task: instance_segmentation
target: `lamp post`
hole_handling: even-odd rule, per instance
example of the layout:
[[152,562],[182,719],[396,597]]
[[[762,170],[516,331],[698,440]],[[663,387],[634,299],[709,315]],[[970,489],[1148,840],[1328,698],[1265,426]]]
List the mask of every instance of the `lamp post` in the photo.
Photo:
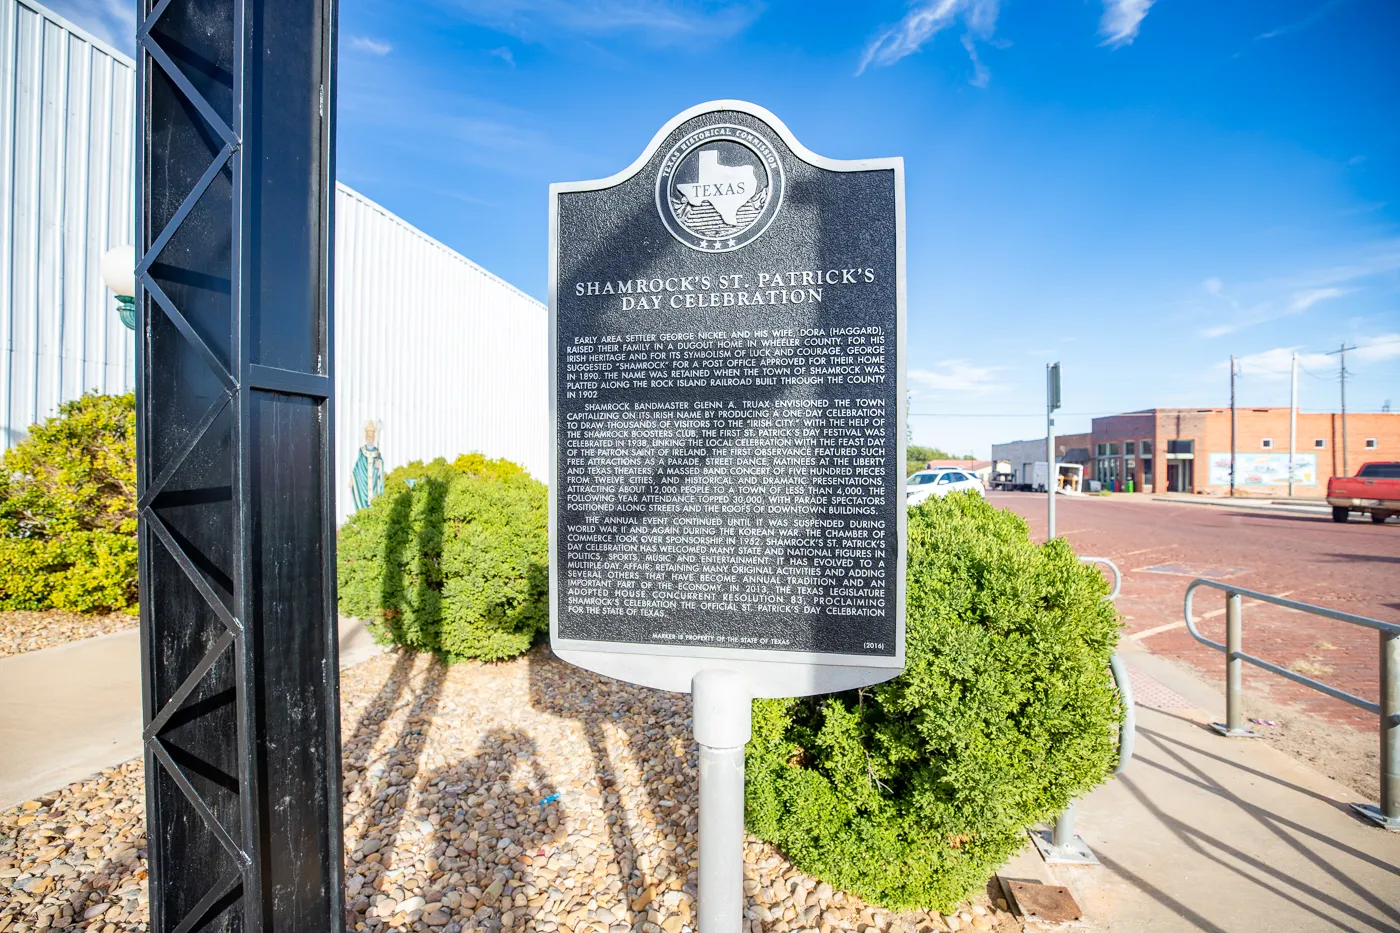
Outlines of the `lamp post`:
[[136,315],[135,294],[136,288],[134,270],[136,265],[134,247],[129,244],[111,248],[103,254],[101,261],[101,275],[105,284],[114,294],[118,302],[118,314],[122,322],[128,329],[135,330]]

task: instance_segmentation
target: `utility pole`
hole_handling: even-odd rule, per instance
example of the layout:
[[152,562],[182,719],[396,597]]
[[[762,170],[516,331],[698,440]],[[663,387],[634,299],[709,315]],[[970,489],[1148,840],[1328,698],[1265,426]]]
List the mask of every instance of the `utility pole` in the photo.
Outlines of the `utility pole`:
[[1047,541],[1056,537],[1056,517],[1055,510],[1056,488],[1058,484],[1058,471],[1055,453],[1055,432],[1054,411],[1060,407],[1060,363],[1047,364],[1047,466],[1046,479],[1048,508]]
[[1289,456],[1288,467],[1288,493],[1291,498],[1294,494],[1294,466],[1296,451],[1297,403],[1297,371],[1298,367],[1297,354],[1295,351],[1292,355],[1291,372],[1290,416]]
[[[1236,360],[1233,353],[1230,358],[1230,393],[1231,427],[1230,478],[1230,496],[1234,497],[1236,489],[1237,416],[1235,383],[1236,375]],[[1161,464],[1163,471],[1165,471],[1165,459],[1163,458]]]
[[1347,454],[1348,450],[1347,440],[1346,396],[1345,392],[1346,380],[1345,353],[1349,350],[1356,349],[1355,345],[1348,347],[1343,341],[1338,351],[1331,351],[1326,355],[1340,355],[1339,363],[1342,425],[1342,476],[1350,476],[1349,471]]

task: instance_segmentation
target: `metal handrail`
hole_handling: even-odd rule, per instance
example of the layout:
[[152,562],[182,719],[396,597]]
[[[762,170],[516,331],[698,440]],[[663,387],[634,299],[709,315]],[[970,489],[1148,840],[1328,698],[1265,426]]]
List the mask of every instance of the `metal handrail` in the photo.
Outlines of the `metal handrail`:
[[1122,773],[1133,756],[1136,720],[1135,709],[1135,700],[1127,667],[1116,652],[1110,656],[1110,666],[1124,706],[1123,720],[1120,727],[1119,760],[1114,770],[1115,774]]
[[[1184,596],[1183,613],[1186,627],[1196,641],[1226,654],[1226,722],[1211,724],[1217,731],[1228,737],[1252,737],[1257,734],[1245,726],[1242,704],[1242,662],[1246,662],[1329,696],[1378,715],[1380,736],[1380,806],[1352,804],[1356,810],[1385,828],[1400,831],[1400,624],[1383,621],[1287,599],[1199,577],[1190,583]],[[1242,651],[1244,597],[1304,613],[1372,629],[1380,634],[1380,703],[1372,702]],[[1197,628],[1193,612],[1194,591],[1200,587],[1214,588],[1226,593],[1226,644],[1204,637]]]
[[1400,636],[1400,625],[1315,606],[1198,577],[1186,589],[1183,610],[1187,629],[1196,640],[1227,654],[1229,658],[1242,660],[1337,699],[1379,715],[1381,711],[1380,705],[1238,650],[1231,650],[1227,645],[1204,637],[1196,627],[1192,611],[1194,591],[1197,587],[1205,586],[1226,592],[1228,598],[1238,595],[1310,614],[1371,628],[1389,636]]
[[[1071,801],[1054,823],[1047,838],[1033,832],[1032,837],[1043,857],[1050,862],[1066,862],[1078,864],[1098,864],[1098,860],[1080,837],[1075,834],[1075,802]],[[1135,701],[1127,666],[1116,652],[1110,656],[1110,670],[1124,706],[1120,728],[1118,761],[1113,771],[1115,775],[1123,772],[1133,756],[1136,724]],[[1111,592],[1103,598],[1107,601],[1114,601],[1120,592],[1123,578],[1121,571],[1113,560],[1107,558],[1083,556],[1078,559],[1084,563],[1097,563],[1107,565],[1113,572],[1114,582]]]
[[1112,570],[1114,577],[1114,583],[1111,592],[1104,599],[1108,601],[1114,600],[1120,594],[1123,578],[1122,573],[1114,561],[1108,558],[1089,556],[1082,556],[1078,559],[1084,563],[1099,563],[1107,566]]

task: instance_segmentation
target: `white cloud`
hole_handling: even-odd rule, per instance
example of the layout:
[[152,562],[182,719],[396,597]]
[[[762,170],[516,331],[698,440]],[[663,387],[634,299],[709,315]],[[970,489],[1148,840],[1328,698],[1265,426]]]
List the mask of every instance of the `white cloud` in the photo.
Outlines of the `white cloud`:
[[1257,40],[1270,39],[1307,28],[1321,19],[1334,8],[1348,1],[1346,0],[1329,0],[1301,19],[1269,30],[1256,37]]
[[940,361],[928,369],[911,369],[908,373],[909,382],[915,387],[915,394],[923,394],[920,389],[933,393],[957,393],[965,395],[983,395],[1003,390],[1004,382],[998,374],[1006,367],[977,365],[966,359],[959,358]]
[[628,33],[637,34],[656,44],[672,44],[731,37],[745,30],[761,12],[763,6],[756,0],[594,0],[585,4],[572,0],[455,0],[453,5],[473,21],[529,41],[537,41],[554,32],[599,36]]
[[1238,332],[1254,326],[1287,317],[1301,315],[1320,302],[1335,299],[1354,292],[1354,288],[1331,286],[1298,289],[1251,305],[1244,305],[1226,291],[1222,280],[1212,276],[1202,284],[1207,293],[1223,302],[1227,307],[1216,312],[1221,315],[1214,324],[1201,330],[1202,337],[1215,338]]
[[[1292,355],[1301,347],[1277,347],[1260,352],[1239,357],[1236,361],[1239,374],[1244,377],[1261,377],[1267,379],[1287,379],[1291,376]],[[1306,370],[1318,371],[1330,365],[1335,366],[1335,359],[1330,362],[1326,354],[1314,353],[1299,353],[1299,364]]]
[[103,41],[131,55],[135,54],[136,4],[123,0],[46,0],[45,5]]
[[1388,333],[1366,338],[1357,339],[1357,349],[1348,353],[1348,366],[1354,362],[1361,364],[1386,362],[1400,358],[1400,333]]
[[1350,293],[1352,289],[1332,287],[1303,290],[1294,294],[1288,306],[1288,313],[1301,313],[1320,301],[1343,296]]
[[487,54],[498,58],[514,68],[516,64],[513,54],[510,48],[506,47],[500,47],[489,50]]
[[367,36],[350,36],[349,45],[353,49],[378,56],[384,56],[389,54],[393,48],[390,43]]
[[1099,34],[1104,38],[1101,44],[1115,48],[1132,43],[1137,36],[1142,22],[1156,0],[1103,0],[1103,11],[1099,26]]
[[992,38],[999,9],[999,0],[923,0],[914,5],[899,22],[871,41],[864,50],[857,72],[861,74],[870,66],[889,66],[918,51],[937,34],[961,20],[966,30],[962,41],[971,59],[974,68],[973,85],[985,86],[990,77],[976,53],[976,42]]
[[[1270,380],[1285,380],[1290,377],[1292,356],[1297,351],[1300,369],[1315,376],[1336,377],[1339,364],[1339,354],[1322,352],[1299,352],[1301,347],[1276,347],[1236,358],[1240,374]],[[1400,333],[1384,333],[1357,339],[1346,355],[1348,371],[1400,359]]]

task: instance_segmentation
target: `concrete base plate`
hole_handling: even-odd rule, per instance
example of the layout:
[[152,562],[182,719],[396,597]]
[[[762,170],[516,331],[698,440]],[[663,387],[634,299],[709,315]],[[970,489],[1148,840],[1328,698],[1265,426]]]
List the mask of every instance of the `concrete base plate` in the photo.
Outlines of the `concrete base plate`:
[[1233,738],[1255,738],[1260,737],[1260,733],[1254,731],[1246,728],[1242,729],[1231,729],[1224,723],[1213,722],[1209,724],[1212,729],[1223,736]]
[[1061,846],[1055,845],[1052,840],[1052,832],[1048,830],[1037,830],[1030,833],[1031,838],[1046,863],[1093,865],[1100,864],[1099,860],[1079,835],[1075,835],[1069,845]]

